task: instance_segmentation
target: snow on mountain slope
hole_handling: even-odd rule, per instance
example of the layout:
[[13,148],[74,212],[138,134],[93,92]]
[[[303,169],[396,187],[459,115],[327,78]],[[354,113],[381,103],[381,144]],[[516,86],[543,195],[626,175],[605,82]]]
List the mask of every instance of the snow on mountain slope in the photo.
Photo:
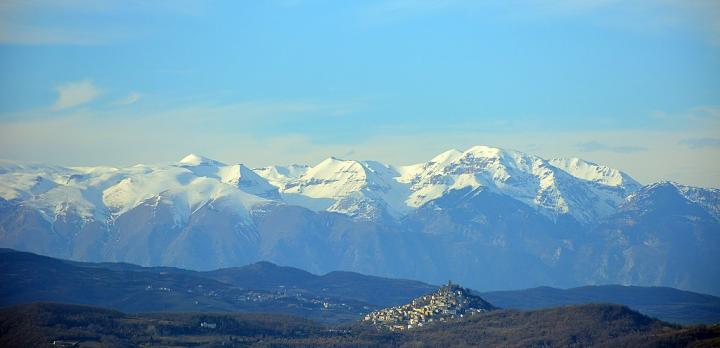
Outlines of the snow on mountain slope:
[[[462,151],[448,150],[425,163],[395,167],[371,161],[355,161],[330,158],[314,166],[267,167],[252,171],[241,164],[227,165],[195,154],[173,164],[119,168],[103,167],[62,167],[0,161],[0,246],[75,259],[128,262],[205,269],[240,265],[259,260],[269,260],[325,272],[336,268],[437,282],[450,276],[479,286],[517,288],[544,285],[566,286],[610,282],[691,288],[718,293],[718,265],[720,190],[690,187],[672,183],[657,183],[634,190],[635,181],[619,171],[580,160],[548,160],[516,151],[479,146]],[[328,210],[337,214],[318,214],[295,205],[319,211]],[[530,270],[519,277],[514,270]]]
[[586,161],[578,158],[556,158],[549,160],[550,164],[564,171],[577,178],[594,182],[607,186],[618,187],[629,192],[633,192],[643,186],[622,171],[616,169]]
[[451,149],[436,156],[426,163],[422,163],[398,167],[397,170],[401,175],[397,180],[401,182],[409,182],[411,181],[420,174],[425,171],[426,172],[430,168],[437,168],[445,166],[454,161],[458,160],[464,153],[456,149]]
[[405,186],[394,180],[399,174],[390,167],[377,162],[361,162],[330,157],[317,165],[307,169],[303,175],[287,182],[283,188],[283,197],[286,201],[316,210],[325,210],[342,213],[365,218],[375,218],[387,213],[396,217],[408,210],[402,201],[407,194]]
[[258,196],[270,199],[280,199],[277,189],[266,180],[249,168],[242,164],[229,165],[191,153],[180,161],[177,166],[188,170],[198,177],[206,177],[216,179],[224,183],[235,186],[245,192]]
[[342,160],[331,157],[309,169],[300,179],[300,185],[295,186],[287,191],[292,192],[301,192],[310,197],[329,197],[327,198],[341,197],[362,190],[367,184],[368,174],[365,168],[360,162],[347,160]]
[[403,174],[398,180],[409,185],[411,193],[407,200],[407,204],[412,207],[418,207],[440,197],[449,191],[468,187],[472,188],[485,187],[495,192],[509,196],[552,216],[568,214],[583,222],[612,213],[624,198],[624,192],[617,192],[592,185],[587,181],[581,180],[567,172],[558,168],[542,158],[515,151],[483,146],[475,146],[462,153],[456,150],[451,150],[437,156],[427,163],[405,167],[397,170]]
[[23,205],[39,210],[47,220],[54,220],[56,216],[72,214],[87,220],[105,220],[107,213],[96,187],[106,181],[112,181],[116,176],[117,169],[105,167],[83,168],[67,168],[56,166],[47,166],[39,164],[11,163],[5,160],[0,166],[4,168],[0,172],[0,195],[3,199],[21,201]]
[[156,167],[136,166],[131,168],[136,171],[140,170],[139,175],[128,175],[121,181],[103,191],[103,201],[113,215],[118,216],[149,200],[155,200],[173,207],[177,224],[185,221],[198,209],[208,204],[221,204],[225,208],[240,216],[247,216],[247,212],[252,206],[266,201],[265,197],[272,198],[273,193],[277,196],[277,190],[249,169],[241,164],[230,166],[198,155],[190,154],[174,165]]
[[178,221],[184,221],[196,210],[206,204],[215,204],[242,216],[247,216],[247,210],[259,203],[266,202],[267,198],[279,198],[276,188],[243,165],[227,166],[219,162],[195,155],[189,155],[175,165],[163,166],[152,166],[138,165],[126,168],[96,167],[79,167],[69,168],[17,163],[6,161],[0,162],[0,197],[6,200],[19,200],[23,205],[39,209],[48,221],[54,221],[57,216],[71,214],[86,220],[104,221],[114,216],[118,216],[145,202],[152,200],[169,204],[173,209]]
[[7,200],[26,200],[48,191],[56,186],[55,181],[65,181],[72,173],[69,169],[50,166],[44,166],[37,164],[15,162],[4,160],[0,160],[0,197]]
[[273,185],[283,190],[289,185],[305,174],[311,166],[294,164],[287,166],[279,166],[275,165],[271,166],[253,169],[253,171]]
[[626,199],[626,205],[631,206],[638,201],[646,199],[652,193],[662,191],[675,193],[690,202],[698,205],[717,221],[720,221],[720,189],[692,187],[669,181],[662,181],[645,186],[636,192],[630,195]]
[[508,196],[551,216],[570,215],[582,223],[613,213],[626,196],[638,189],[640,184],[621,171],[578,159],[554,159],[550,161],[520,152],[484,146],[476,146],[462,152],[454,149],[442,153],[425,163],[395,167],[372,161],[343,160],[331,157],[311,167],[303,165],[271,166],[252,170],[241,164],[229,165],[192,153],[174,164],[163,166],[136,166],[125,168],[91,167],[68,168],[0,162],[0,197],[9,200],[20,200],[37,207],[50,216],[69,209],[86,218],[101,220],[121,214],[151,199],[159,199],[174,206],[179,219],[185,219],[200,206],[224,197],[227,202],[237,202],[239,212],[266,199],[302,206],[317,211],[327,210],[361,218],[375,219],[384,216],[397,218],[453,190],[484,187],[496,193]]
[[720,221],[720,189],[712,189],[714,188],[707,189],[694,187],[673,183],[687,199],[702,206],[702,207],[708,210],[714,218]]
[[9,174],[2,174],[0,182],[0,197],[9,200],[25,200],[48,191],[57,186],[56,183],[39,175],[31,173],[11,173]]
[[410,206],[419,207],[431,200],[438,198],[448,191],[468,187],[475,188],[483,186],[511,196],[528,204],[535,205],[540,204],[539,197],[544,191],[547,198],[555,198],[555,207],[562,212],[566,212],[567,207],[561,197],[545,192],[551,185],[554,172],[544,164],[543,160],[538,157],[526,155],[518,152],[498,149],[485,146],[475,146],[462,153],[452,152],[443,153],[423,165],[411,175],[406,175],[400,179],[412,186],[412,195],[407,199]]
[[394,217],[399,217],[453,190],[484,187],[497,193],[509,196],[554,217],[567,214],[583,222],[612,213],[628,193],[637,189],[640,185],[627,175],[617,170],[577,159],[548,161],[538,157],[515,151],[483,146],[475,146],[463,152],[453,149],[442,153],[427,162],[413,165],[394,167],[371,161],[343,160],[331,157],[312,167],[298,166],[291,169],[284,167],[269,167],[256,169],[257,173],[265,178],[280,190],[284,201],[290,204],[303,206],[317,211],[326,210],[362,217],[376,217],[385,212]]
[[208,158],[206,157],[195,154],[189,154],[179,161],[178,164],[185,166],[193,167],[204,166],[210,166],[214,167],[225,166],[225,164]]
[[148,200],[155,199],[168,204],[174,208],[178,221],[184,221],[196,210],[205,205],[217,200],[230,200],[235,204],[229,205],[237,214],[245,214],[246,210],[253,205],[265,201],[261,198],[241,191],[234,186],[206,176],[196,176],[193,172],[181,167],[169,167],[167,168],[158,168],[144,175],[126,177],[125,179],[103,191],[103,201],[114,215],[120,215]]
[[279,200],[280,196],[276,187],[272,185],[266,180],[249,168],[242,164],[238,164],[221,168],[218,173],[222,182],[235,186],[245,192],[268,199]]

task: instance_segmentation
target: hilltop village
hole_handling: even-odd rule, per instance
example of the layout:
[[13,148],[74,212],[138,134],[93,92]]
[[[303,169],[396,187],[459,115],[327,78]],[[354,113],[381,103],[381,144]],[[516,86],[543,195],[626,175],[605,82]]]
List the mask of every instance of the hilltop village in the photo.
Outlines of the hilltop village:
[[379,328],[388,329],[392,331],[401,331],[423,326],[432,322],[443,322],[447,320],[461,318],[469,315],[473,315],[495,309],[495,307],[478,296],[472,295],[469,290],[449,282],[436,292],[416,298],[410,303],[404,305],[387,308],[369,313],[364,317],[363,321]]

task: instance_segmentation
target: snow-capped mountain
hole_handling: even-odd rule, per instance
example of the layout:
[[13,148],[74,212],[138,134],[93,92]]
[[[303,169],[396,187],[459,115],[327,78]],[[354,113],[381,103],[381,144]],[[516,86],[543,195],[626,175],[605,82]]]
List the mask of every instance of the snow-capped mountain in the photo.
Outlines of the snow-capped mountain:
[[618,170],[577,159],[556,159],[548,161],[538,157],[519,152],[483,146],[476,146],[464,152],[453,150],[442,153],[426,163],[397,167],[382,164],[378,162],[345,160],[331,157],[312,167],[302,166],[261,168],[257,172],[280,190],[286,202],[311,209],[332,211],[369,219],[387,215],[397,218],[453,190],[483,187],[518,200],[552,217],[569,215],[582,223],[611,214],[627,195],[641,186],[628,175]]
[[620,170],[578,159],[544,159],[527,153],[477,145],[464,151],[449,150],[423,163],[395,167],[373,161],[355,161],[330,157],[315,165],[270,166],[253,170],[242,164],[228,164],[192,154],[168,165],[138,165],[125,168],[99,167],[65,167],[0,160],[0,246],[89,261],[126,261],[148,265],[167,265],[203,269],[241,265],[263,259],[320,272],[345,269],[387,276],[417,278],[431,282],[444,282],[449,276],[479,289],[523,287],[541,285],[567,286],[614,282],[644,285],[666,285],[720,294],[720,267],[705,266],[706,276],[687,271],[684,267],[720,264],[714,250],[720,250],[720,190],[691,187],[673,183],[659,183],[643,186]]
[[295,165],[283,166],[276,165],[260,168],[253,169],[256,173],[267,180],[271,184],[283,190],[292,182],[305,174],[310,167],[311,166],[294,164]]
[[276,189],[252,171],[242,165],[227,166],[221,163],[190,154],[175,165],[161,166],[150,166],[138,165],[127,168],[93,167],[82,167],[66,168],[50,166],[28,165],[4,162],[0,174],[0,197],[8,201],[15,201],[24,206],[37,208],[51,222],[59,215],[74,214],[86,220],[104,220],[119,216],[146,202],[153,201],[162,201],[172,206],[178,221],[186,221],[194,211],[207,204],[223,204],[238,213],[246,215],[250,207],[268,200],[264,196],[279,198]]
[[476,146],[464,152],[453,150],[448,151],[423,164],[404,167],[399,170],[404,174],[398,180],[410,185],[411,194],[406,202],[410,207],[418,207],[442,196],[450,191],[467,188],[475,189],[481,187],[513,198],[549,216],[571,215],[579,221],[584,222],[611,214],[623,200],[626,195],[639,187],[636,181],[620,171],[578,160],[560,160],[548,161],[541,158],[516,151],[506,150],[484,146]]
[[227,165],[195,154],[190,154],[178,162],[178,166],[186,169],[190,171],[198,177],[205,177],[218,180],[223,183],[231,185],[239,189],[244,192],[269,199],[280,199],[277,188],[261,177],[249,168],[242,164]]
[[238,211],[245,211],[256,203],[269,200],[305,207],[317,211],[329,211],[367,219],[385,217],[400,218],[413,210],[454,190],[482,187],[517,200],[551,217],[569,215],[583,223],[612,213],[627,195],[641,187],[637,182],[621,171],[576,159],[555,159],[550,161],[520,152],[482,146],[476,146],[464,152],[449,150],[425,163],[395,167],[372,161],[343,160],[331,157],[314,166],[296,165],[284,167],[274,166],[252,170],[241,163],[229,165],[194,154],[188,155],[175,164],[164,166],[149,166],[139,165],[128,168],[70,168],[4,162],[0,195],[5,200],[19,199],[27,204],[35,204],[52,219],[55,212],[70,209],[87,218],[101,219],[106,216],[119,215],[150,199],[160,199],[173,204],[180,220],[185,219],[200,206],[222,199],[237,207]]
[[341,213],[360,218],[373,219],[389,214],[394,217],[402,216],[408,209],[404,201],[408,195],[407,186],[395,180],[399,175],[392,167],[373,161],[364,161],[342,160],[331,156],[313,167],[307,167],[303,170],[301,175],[292,176],[285,176],[279,180],[275,175],[277,171],[262,170],[258,172],[266,177],[269,181],[277,184],[282,191],[283,198],[286,202],[315,210],[323,210]]
[[616,187],[622,190],[625,194],[638,190],[642,185],[626,174],[616,169],[586,161],[578,158],[556,158],[548,161],[553,166],[560,169],[577,178],[597,183],[601,185],[612,187]]

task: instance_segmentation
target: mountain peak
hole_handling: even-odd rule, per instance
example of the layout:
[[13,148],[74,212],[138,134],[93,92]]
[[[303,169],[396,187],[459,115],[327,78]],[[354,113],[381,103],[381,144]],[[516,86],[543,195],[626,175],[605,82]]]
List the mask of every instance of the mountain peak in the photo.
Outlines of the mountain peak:
[[211,159],[197,154],[191,153],[181,159],[178,163],[183,165],[192,166],[205,166],[212,165],[219,166],[224,165],[223,163]]
[[229,166],[225,166],[216,169],[221,182],[229,184],[241,189],[243,191],[261,197],[274,200],[280,199],[279,193],[276,187],[271,184],[264,178],[242,163]]
[[667,180],[664,180],[653,183],[649,185],[647,185],[648,188],[667,187],[672,187],[679,188],[683,186],[685,186],[673,181]]
[[247,268],[245,269],[262,270],[275,270],[280,268],[280,266],[271,262],[263,260],[262,260],[250,264],[243,267]]
[[350,162],[354,162],[356,161],[343,159],[336,156],[329,156],[318,164],[319,165],[325,163]]
[[305,174],[308,175],[324,177],[337,175],[337,173],[350,170],[357,172],[364,172],[364,167],[359,161],[342,159],[332,156],[319,163],[315,166],[310,168]]
[[555,158],[547,161],[553,166],[577,178],[598,183],[603,185],[615,187],[623,187],[631,191],[639,189],[641,185],[635,180],[625,173],[617,169],[595,163],[578,158]]
[[461,156],[462,152],[454,148],[439,154],[433,158],[432,158],[430,162],[443,164],[441,163],[447,163],[455,160]]
[[476,155],[480,155],[484,157],[491,157],[498,156],[506,151],[504,149],[483,145],[477,145],[467,149],[464,153],[466,154],[471,153]]

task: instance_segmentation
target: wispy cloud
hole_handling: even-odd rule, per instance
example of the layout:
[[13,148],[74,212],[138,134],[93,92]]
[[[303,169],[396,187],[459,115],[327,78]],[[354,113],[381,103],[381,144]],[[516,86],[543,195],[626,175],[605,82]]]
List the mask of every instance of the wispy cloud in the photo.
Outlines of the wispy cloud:
[[665,125],[674,129],[691,128],[700,128],[711,131],[716,133],[720,132],[720,107],[716,105],[704,105],[690,108],[680,112],[672,112],[656,111],[650,114],[654,121],[662,122]]
[[[43,110],[37,110],[33,113],[25,112],[22,117],[0,118],[0,158],[15,158],[67,164],[110,163],[154,163],[163,158],[171,158],[192,152],[199,152],[234,162],[271,164],[267,160],[271,158],[279,163],[290,163],[299,158],[313,157],[319,159],[332,153],[347,153],[347,145],[340,151],[328,151],[328,144],[314,145],[306,136],[287,133],[280,136],[268,134],[288,122],[321,122],[326,118],[338,118],[337,109],[348,110],[348,106],[311,101],[295,100],[278,100],[273,101],[248,101],[222,105],[188,105],[167,109],[142,108],[131,113],[125,108],[97,106],[71,109],[48,118]],[[239,127],[228,127],[232,124],[243,126]]]
[[142,98],[142,94],[139,93],[135,91],[131,91],[126,97],[116,100],[114,104],[117,105],[123,106],[133,104],[137,102]]
[[622,145],[618,146],[614,145],[610,145],[595,141],[579,143],[575,145],[576,149],[581,152],[591,152],[602,151],[618,153],[633,153],[637,152],[646,151],[647,148],[639,146],[632,146]]
[[684,145],[692,149],[698,149],[711,147],[712,148],[720,148],[720,139],[716,138],[692,138],[688,139],[684,139],[679,142],[679,144]]
[[720,107],[714,106],[702,106],[691,109],[687,114],[688,119],[693,121],[704,122],[720,122]]
[[56,88],[58,95],[58,97],[53,107],[54,110],[61,110],[70,108],[89,103],[101,94],[101,90],[90,80],[83,80],[81,81],[69,82],[59,86]]

